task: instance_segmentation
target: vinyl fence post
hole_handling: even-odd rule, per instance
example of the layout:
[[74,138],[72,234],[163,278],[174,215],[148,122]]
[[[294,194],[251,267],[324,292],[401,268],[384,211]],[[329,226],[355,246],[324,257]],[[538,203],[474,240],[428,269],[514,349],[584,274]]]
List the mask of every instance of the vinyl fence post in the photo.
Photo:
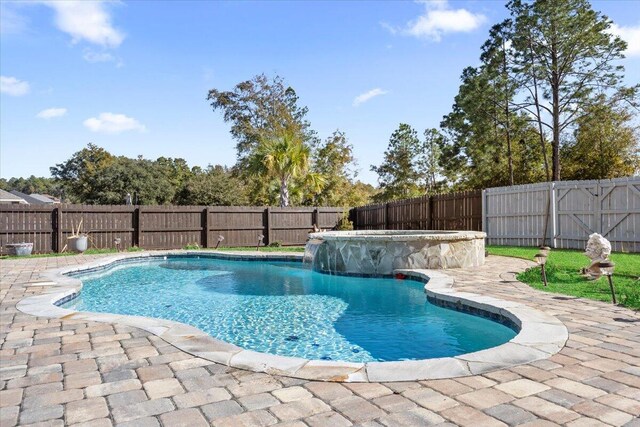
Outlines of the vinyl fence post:
[[549,185],[550,209],[551,231],[551,247],[557,248],[557,238],[556,240],[557,232],[557,224],[558,220],[557,205],[555,190],[555,182],[551,181]]

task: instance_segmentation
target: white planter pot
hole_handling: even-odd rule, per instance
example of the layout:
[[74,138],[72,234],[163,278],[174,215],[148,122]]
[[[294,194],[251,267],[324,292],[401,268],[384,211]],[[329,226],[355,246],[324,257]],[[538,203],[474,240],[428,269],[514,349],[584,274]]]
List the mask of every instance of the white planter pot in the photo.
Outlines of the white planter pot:
[[87,250],[88,246],[88,236],[75,236],[68,238],[68,247],[70,251],[77,252],[81,253]]
[[5,246],[9,255],[22,256],[27,256],[31,255],[33,248],[33,243],[12,243],[10,244],[6,244]]

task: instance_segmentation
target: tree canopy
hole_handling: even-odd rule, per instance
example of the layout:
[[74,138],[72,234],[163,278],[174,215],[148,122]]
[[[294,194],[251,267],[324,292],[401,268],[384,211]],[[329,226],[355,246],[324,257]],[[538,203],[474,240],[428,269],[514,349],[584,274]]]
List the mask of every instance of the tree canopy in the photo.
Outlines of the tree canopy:
[[228,168],[218,165],[214,166],[210,165],[205,169],[195,168],[190,172],[190,176],[185,182],[178,195],[176,202],[182,205],[196,205],[217,206],[246,205],[249,203],[247,187],[238,178],[234,176]]
[[563,145],[571,141],[571,130],[595,105],[629,103],[637,105],[637,86],[629,88],[623,85],[624,67],[620,62],[628,43],[611,33],[612,21],[600,12],[594,11],[587,0],[537,0],[533,1],[513,0],[506,4],[514,23],[511,41],[515,51],[516,65],[512,71],[525,89],[521,95],[525,98],[518,106],[537,121],[551,144],[552,160],[551,165],[553,181],[562,179],[560,151]]
[[38,194],[47,194],[53,196],[60,197],[62,194],[60,186],[52,178],[38,177],[32,175],[27,178],[16,177],[8,179],[0,179],[0,188],[6,191],[15,190],[27,194],[37,193]]
[[[155,160],[146,159],[141,156],[134,158],[113,155],[101,147],[91,144],[75,153],[66,161],[51,168],[52,178],[16,178],[0,181],[4,190],[16,189],[30,193],[36,190],[56,195],[64,195],[64,202],[94,204],[124,204],[128,194],[134,204],[155,205],[169,204],[188,205],[255,205],[255,188],[244,179],[248,177],[266,190],[263,195],[266,205],[315,205],[325,206],[340,202],[340,206],[351,206],[367,203],[375,190],[372,186],[355,181],[349,173],[353,159],[350,153],[350,146],[336,142],[331,138],[315,153],[293,135],[284,134],[281,138],[262,140],[247,160],[247,169],[242,177],[234,173],[232,169],[219,165],[210,165],[203,169],[197,166],[190,167],[184,159],[161,157]],[[342,176],[341,187],[336,189],[338,196],[325,192],[325,183],[329,181],[337,187],[336,180]],[[347,141],[343,133],[336,131],[340,141]],[[342,148],[347,154],[340,162]]]
[[[444,116],[440,126],[446,138],[441,148],[440,173],[454,189],[482,188],[586,176],[601,178],[627,176],[638,172],[638,138],[632,124],[638,110],[638,86],[628,87],[623,86],[624,68],[620,62],[627,43],[610,33],[611,20],[593,9],[587,0],[512,0],[506,5],[511,17],[492,27],[488,39],[482,47],[479,67],[467,67],[462,73],[462,82],[450,113]],[[595,147],[605,147],[599,153],[602,164],[594,168],[586,168],[585,159],[595,160]],[[606,134],[608,142],[597,136]]]
[[590,105],[584,115],[579,118],[574,134],[573,141],[563,147],[560,154],[564,167],[563,174],[566,179],[575,180],[613,178],[623,176],[630,176],[640,170],[640,148],[637,143],[638,139],[637,128],[632,122],[633,115],[628,107],[623,106],[615,108],[605,103]]
[[316,147],[313,157],[313,170],[324,177],[324,184],[321,190],[314,195],[313,204],[321,206],[357,206],[367,204],[375,192],[374,187],[357,181],[358,172],[356,159],[353,154],[353,147],[344,132],[337,130]]
[[145,159],[141,156],[132,159],[122,156],[115,156],[94,144],[89,144],[66,161],[51,168],[55,184],[63,190],[67,202],[94,204],[124,204],[128,193],[133,203],[149,205],[176,204],[240,205],[248,203],[246,188],[238,179],[232,176],[228,169],[222,166],[209,166],[205,171],[198,167],[190,168],[184,159],[161,157],[155,160]]
[[142,158],[132,159],[123,156],[115,157],[104,149],[90,143],[87,147],[77,152],[68,160],[51,168],[52,175],[65,191],[65,197],[66,201],[91,204],[122,204],[128,193],[141,204],[164,204],[171,201],[175,192],[169,181],[169,176],[163,172],[157,163]]
[[379,202],[397,199],[414,197],[423,194],[423,189],[420,184],[420,173],[417,168],[417,160],[420,150],[420,141],[416,130],[407,124],[401,123],[398,128],[391,134],[388,147],[384,154],[384,161],[378,166],[371,166],[371,170],[377,173],[380,188],[380,192],[374,196],[374,200]]
[[276,138],[284,134],[296,135],[304,144],[313,145],[316,141],[316,135],[306,117],[309,108],[298,105],[298,97],[294,89],[286,85],[284,80],[281,76],[269,77],[264,74],[258,74],[251,79],[239,83],[230,91],[211,89],[207,97],[213,110],[221,110],[224,121],[231,124],[230,133],[237,142],[236,148],[239,165],[245,165],[252,153],[263,140]]
[[[307,184],[311,184],[314,180],[309,180],[310,148],[292,131],[286,131],[278,136],[274,136],[261,140],[248,159],[248,173],[257,177],[265,182],[275,180],[279,188],[279,201],[280,207],[287,207],[290,203],[289,187],[294,180],[301,180]],[[315,187],[310,189],[313,190],[322,186],[321,180],[318,176]]]
[[230,92],[211,88],[207,98],[214,111],[221,110],[224,121],[231,124],[230,133],[236,141],[237,160],[232,172],[240,178],[249,190],[249,203],[256,205],[271,204],[290,205],[345,205],[352,201],[367,201],[372,192],[369,186],[359,184],[356,180],[356,163],[345,134],[338,130],[322,143],[306,118],[309,108],[299,105],[299,99],[294,89],[287,85],[281,76],[270,77],[261,74],[237,84]]

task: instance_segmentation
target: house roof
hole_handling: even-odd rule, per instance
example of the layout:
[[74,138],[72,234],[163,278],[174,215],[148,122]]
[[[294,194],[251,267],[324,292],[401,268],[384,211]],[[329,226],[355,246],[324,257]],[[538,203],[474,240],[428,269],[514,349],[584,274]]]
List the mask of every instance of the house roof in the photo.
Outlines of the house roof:
[[0,189],[0,202],[9,203],[24,203],[24,204],[28,203],[25,199],[17,195],[11,193],[4,190]]
[[51,204],[56,203],[56,200],[55,200],[51,197],[47,195],[33,193],[28,196],[30,197],[38,200],[42,202],[40,203]]
[[34,195],[28,195],[24,193],[20,192],[16,190],[11,190],[10,193],[25,200],[28,204],[38,205],[54,203],[51,201],[44,201],[38,198],[34,197]]

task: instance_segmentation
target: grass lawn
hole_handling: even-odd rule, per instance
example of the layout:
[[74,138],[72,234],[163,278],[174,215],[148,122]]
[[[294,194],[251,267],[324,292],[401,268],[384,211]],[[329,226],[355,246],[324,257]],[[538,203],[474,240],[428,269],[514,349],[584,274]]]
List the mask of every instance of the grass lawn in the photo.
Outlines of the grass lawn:
[[[32,258],[55,257],[79,255],[77,253],[71,252],[57,253],[53,252],[51,253],[35,254],[28,256],[16,256],[4,255],[0,256],[0,259],[23,259]],[[259,250],[262,252],[304,252],[304,246],[278,247],[261,246]],[[82,254],[86,255],[103,254],[116,253],[116,249],[102,249],[90,248]],[[255,246],[251,247],[239,247],[235,248],[231,247],[221,247],[217,250],[224,251],[255,251]],[[213,248],[199,248],[187,246],[183,249],[198,250],[213,250]],[[136,252],[144,250],[144,249],[136,247],[131,247],[125,252]]]
[[[544,287],[541,277],[540,267],[535,267],[517,275],[518,280],[528,284],[534,288],[550,292],[610,302],[611,296],[607,278],[603,277],[595,281],[588,281],[579,273],[580,269],[589,265],[589,260],[582,251],[576,250],[551,249],[546,267],[548,287]],[[640,254],[613,253],[610,258],[615,264],[613,280],[618,302],[625,306],[640,311]],[[488,254],[508,256],[532,260],[538,249],[529,247],[487,246]]]
[[[22,256],[4,255],[0,256],[0,259],[21,259],[36,258],[55,257],[68,256],[79,255],[74,252],[69,252],[59,253],[53,252],[51,253],[34,254],[27,256]],[[86,250],[83,254],[87,255],[102,254],[115,253],[118,252],[114,249],[109,248],[107,249],[101,249],[91,248]],[[134,250],[130,250],[133,252]]]

